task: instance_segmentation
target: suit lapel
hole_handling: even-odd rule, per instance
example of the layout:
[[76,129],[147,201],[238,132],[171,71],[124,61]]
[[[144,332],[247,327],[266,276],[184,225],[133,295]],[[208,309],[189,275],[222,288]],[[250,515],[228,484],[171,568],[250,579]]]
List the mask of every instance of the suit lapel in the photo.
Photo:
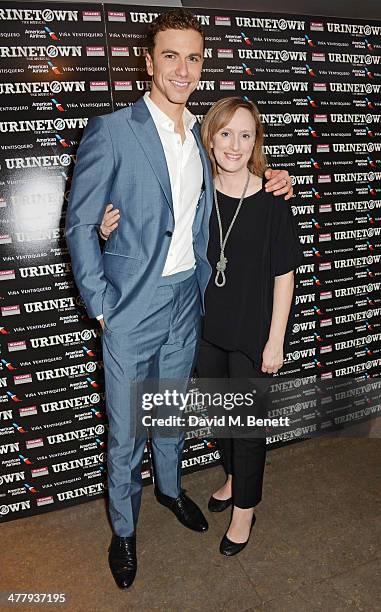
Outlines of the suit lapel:
[[142,97],[132,106],[131,117],[128,121],[154,172],[161,186],[170,207],[173,213],[173,205],[170,181],[164,150],[154,122]]
[[201,138],[200,129],[200,125],[196,122],[192,129],[192,133],[193,133],[197,143],[203,168],[204,184],[206,200],[208,208],[210,208],[209,203],[212,202],[213,183],[212,172],[210,161],[207,153],[202,143]]

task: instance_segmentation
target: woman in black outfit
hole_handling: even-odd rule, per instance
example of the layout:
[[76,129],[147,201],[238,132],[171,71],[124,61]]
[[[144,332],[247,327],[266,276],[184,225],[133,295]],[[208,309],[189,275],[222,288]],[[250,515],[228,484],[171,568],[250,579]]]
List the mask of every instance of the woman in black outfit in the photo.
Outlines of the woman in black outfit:
[[[201,130],[203,142],[212,162],[215,190],[215,205],[211,215],[208,258],[213,270],[205,296],[205,317],[196,368],[199,378],[233,378],[248,379],[268,377],[282,368],[286,337],[290,327],[290,314],[294,289],[294,271],[301,262],[302,254],[289,204],[265,191],[264,175],[267,165],[263,149],[263,128],[256,105],[237,97],[222,98],[211,107],[204,119]],[[261,438],[219,439],[222,462],[227,476],[226,481],[210,498],[208,506],[211,512],[220,512],[232,505],[233,509],[229,527],[220,544],[220,553],[229,556],[236,554],[246,546],[255,519],[254,508],[261,500],[266,450],[265,436]],[[107,235],[117,226],[118,217],[109,204],[100,229]]]
[[[196,368],[199,378],[263,378],[275,373],[282,367],[286,336],[290,327],[290,314],[294,289],[294,271],[302,261],[302,254],[289,204],[265,191],[263,177],[267,165],[263,150],[263,128],[258,111],[254,104],[235,97],[220,100],[208,112],[202,125],[202,139],[213,166],[215,190],[215,205],[211,215],[208,255],[213,271],[205,296],[205,317]],[[254,508],[261,500],[267,441],[263,438],[218,439],[223,465],[227,475],[226,483],[211,496],[208,507],[211,512],[219,512],[233,504],[231,522],[220,546],[220,553],[230,556],[241,551],[247,543],[255,519]]]

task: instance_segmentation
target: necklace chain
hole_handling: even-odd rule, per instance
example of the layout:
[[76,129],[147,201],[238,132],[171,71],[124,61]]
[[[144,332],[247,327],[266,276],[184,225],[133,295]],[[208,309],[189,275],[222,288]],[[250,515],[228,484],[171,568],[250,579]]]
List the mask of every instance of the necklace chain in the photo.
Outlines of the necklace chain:
[[216,265],[215,285],[218,287],[223,287],[226,283],[226,279],[225,272],[228,260],[225,256],[225,249],[227,241],[240,210],[247,191],[250,178],[250,172],[248,171],[246,182],[240,199],[236,211],[224,237],[223,236],[223,231],[217,195],[216,187],[214,184],[214,202],[216,210],[219,229],[220,245],[220,254],[219,259]]

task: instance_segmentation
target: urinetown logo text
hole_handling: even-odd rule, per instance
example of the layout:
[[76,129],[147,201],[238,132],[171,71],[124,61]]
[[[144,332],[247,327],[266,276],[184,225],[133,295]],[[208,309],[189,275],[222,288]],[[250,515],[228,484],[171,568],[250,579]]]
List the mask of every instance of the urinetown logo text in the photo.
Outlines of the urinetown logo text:
[[9,95],[22,94],[57,94],[63,92],[85,92],[86,81],[54,81],[50,82],[46,81],[47,82],[26,82],[4,83],[0,83],[0,94],[4,95],[11,94]]
[[[240,84],[241,90],[246,91],[246,90],[261,91],[287,92],[290,91],[301,91],[305,92],[308,91],[309,82],[283,81],[241,81]],[[381,84],[379,87],[381,88]]]
[[39,348],[58,345],[71,345],[81,343],[84,341],[89,341],[90,339],[98,337],[101,333],[97,330],[91,329],[86,329],[81,331],[74,331],[69,333],[49,336],[45,337],[30,338],[30,341],[32,348]]
[[60,21],[78,21],[78,11],[77,11],[42,9],[15,9],[8,8],[4,9],[0,9],[0,21],[4,21],[8,20],[15,21],[41,21],[45,22]]
[[327,28],[329,32],[342,33],[352,34],[356,34],[368,36],[372,34],[379,36],[381,33],[381,26],[371,25],[366,24],[366,25],[353,24],[343,23],[333,23],[327,22]]
[[71,398],[65,399],[59,401],[43,404],[41,404],[41,408],[44,413],[56,411],[65,410],[70,408],[74,409],[79,408],[84,408],[99,403],[101,399],[100,395],[98,393],[94,393],[89,395]]
[[65,118],[28,120],[14,121],[0,122],[0,132],[4,133],[13,132],[33,132],[56,131],[60,131],[66,129],[81,129],[87,126],[88,121],[87,117],[80,118],[76,117],[74,118]]
[[48,57],[52,58],[59,57],[80,57],[82,54],[82,46],[62,46],[60,47],[52,45],[47,46],[22,46],[0,47],[0,57],[15,58],[20,58],[24,57],[29,59],[36,58],[42,59]]
[[78,430],[71,431],[63,433],[47,436],[47,440],[50,445],[76,440],[85,440],[90,438],[99,436],[104,434],[105,430],[105,426],[101,424],[91,427]]
[[238,57],[241,59],[246,59],[276,61],[281,61],[285,62],[292,61],[298,61],[307,62],[307,53],[298,51],[276,50],[245,49],[240,48],[238,51]]
[[263,147],[265,154],[278,156],[283,155],[306,154],[312,154],[312,144],[289,144],[285,145],[279,144],[276,145],[264,145]]
[[78,459],[72,460],[68,462],[64,462],[57,464],[52,464],[53,471],[56,473],[80,468],[93,467],[103,463],[106,461],[106,453],[101,453],[90,456],[85,457]]
[[272,114],[265,113],[261,114],[262,122],[266,124],[275,125],[281,125],[295,123],[309,123],[310,119],[310,115],[306,114],[292,114],[288,113],[282,114]]
[[305,30],[305,21],[293,20],[279,19],[265,18],[237,17],[235,17],[237,27],[250,28],[258,28],[266,30]]

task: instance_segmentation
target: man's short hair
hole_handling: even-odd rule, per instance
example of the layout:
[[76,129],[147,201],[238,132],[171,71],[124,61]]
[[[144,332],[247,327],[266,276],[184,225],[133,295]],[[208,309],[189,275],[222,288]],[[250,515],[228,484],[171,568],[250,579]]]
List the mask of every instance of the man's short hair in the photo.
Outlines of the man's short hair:
[[191,29],[197,31],[204,39],[204,32],[197,18],[189,11],[183,8],[174,8],[157,16],[157,18],[151,22],[148,28],[147,42],[148,52],[152,55],[155,44],[155,38],[158,32],[173,29],[186,30]]

